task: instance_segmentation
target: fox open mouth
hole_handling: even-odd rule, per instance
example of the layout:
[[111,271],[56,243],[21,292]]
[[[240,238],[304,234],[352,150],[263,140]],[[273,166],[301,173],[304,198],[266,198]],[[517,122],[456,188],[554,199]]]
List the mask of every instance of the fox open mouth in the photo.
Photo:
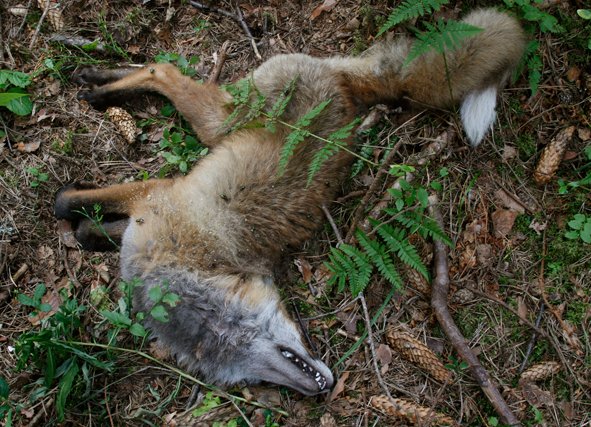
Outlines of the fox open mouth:
[[313,377],[318,385],[320,391],[324,391],[327,384],[326,377],[321,374],[311,366],[302,359],[295,354],[290,351],[285,349],[281,349],[281,353],[284,357],[288,359],[305,373],[308,377]]

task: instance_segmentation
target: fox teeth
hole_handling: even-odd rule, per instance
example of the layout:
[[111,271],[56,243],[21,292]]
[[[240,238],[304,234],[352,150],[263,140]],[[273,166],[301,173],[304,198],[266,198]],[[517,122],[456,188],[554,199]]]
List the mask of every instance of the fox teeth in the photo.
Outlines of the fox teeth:
[[286,350],[284,350],[281,352],[283,356],[289,359],[291,359],[295,356],[293,354]]

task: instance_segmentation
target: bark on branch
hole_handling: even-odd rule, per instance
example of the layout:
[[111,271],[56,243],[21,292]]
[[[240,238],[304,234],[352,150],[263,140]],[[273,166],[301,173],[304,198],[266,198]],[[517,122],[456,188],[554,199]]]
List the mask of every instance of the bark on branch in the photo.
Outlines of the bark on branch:
[[[515,426],[521,425],[511,410],[487,372],[469,347],[465,339],[453,319],[447,305],[447,298],[449,290],[449,275],[447,255],[447,247],[442,241],[434,241],[434,277],[432,287],[432,294],[431,305],[439,323],[455,349],[462,359],[468,363],[472,375],[478,383],[504,424]],[[436,196],[429,196],[429,207],[431,216],[443,230],[443,219],[438,207],[438,200]]]

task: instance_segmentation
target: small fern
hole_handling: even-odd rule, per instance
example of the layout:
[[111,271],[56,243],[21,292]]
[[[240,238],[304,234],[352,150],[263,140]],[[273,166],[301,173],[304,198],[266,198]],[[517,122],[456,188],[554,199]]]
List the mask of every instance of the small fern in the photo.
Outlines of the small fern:
[[482,29],[463,22],[451,20],[445,21],[440,19],[435,26],[426,22],[425,23],[427,31],[418,33],[416,37],[417,39],[414,43],[403,65],[407,65],[420,56],[434,49],[439,53],[443,55],[447,51],[451,51],[458,47],[462,40],[480,33]]
[[364,233],[358,230],[356,234],[357,239],[360,245],[377,268],[380,274],[391,284],[398,289],[402,289],[402,280],[396,268],[387,248],[383,244],[376,240],[371,239]]
[[337,248],[331,248],[331,252],[329,256],[330,263],[325,264],[332,275],[328,281],[329,285],[337,284],[340,293],[344,290],[346,282],[349,282],[351,293],[356,296],[363,291],[369,282],[373,270],[373,266],[366,254],[351,245],[344,244]]
[[306,128],[310,126],[311,122],[328,106],[331,101],[330,98],[317,105],[306,113],[292,126],[293,131],[288,135],[280,153],[278,172],[280,176],[284,174],[288,163],[298,145],[307,137],[311,135],[311,134]]
[[286,109],[291,99],[295,89],[299,76],[296,76],[286,85],[269,111],[265,112],[266,119],[265,126],[269,131],[274,132],[276,131],[276,126],[278,119],[282,116]]
[[385,23],[380,28],[377,36],[379,36],[402,22],[437,11],[444,5],[449,3],[449,0],[406,0],[391,12]]
[[389,250],[396,253],[400,260],[423,275],[425,278],[429,279],[429,275],[427,267],[425,266],[416,249],[407,239],[408,237],[406,232],[402,229],[393,227],[387,224],[380,224],[374,220],[372,222],[378,234],[387,245]]
[[395,212],[388,208],[383,211],[385,212],[394,215],[394,219],[409,229],[409,233],[417,233],[424,238],[432,238],[443,242],[449,246],[453,246],[453,243],[445,233],[437,224],[434,220],[417,211],[413,211],[401,213]]
[[322,148],[316,152],[309,166],[308,173],[307,186],[309,186],[317,172],[321,169],[322,165],[331,157],[335,155],[341,149],[347,145],[347,141],[355,128],[359,125],[361,119],[357,118],[355,120],[334,132],[329,135],[327,139],[328,140]]

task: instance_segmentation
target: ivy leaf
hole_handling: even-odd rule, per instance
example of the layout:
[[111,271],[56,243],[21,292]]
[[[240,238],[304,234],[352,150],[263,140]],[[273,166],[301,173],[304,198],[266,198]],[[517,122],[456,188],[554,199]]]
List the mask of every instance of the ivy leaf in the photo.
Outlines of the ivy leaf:
[[162,300],[163,294],[161,286],[157,285],[158,286],[153,286],[148,292],[148,296],[151,301],[157,303],[161,301]]
[[129,332],[133,335],[139,337],[144,337],[148,334],[147,333],[146,329],[139,323],[134,323],[129,327]]
[[167,292],[162,298],[162,302],[167,304],[171,307],[175,307],[181,300],[180,296],[174,293],[170,292]]
[[168,313],[163,305],[159,304],[157,304],[150,310],[150,314],[154,319],[159,321],[163,323],[167,323],[169,320]]

